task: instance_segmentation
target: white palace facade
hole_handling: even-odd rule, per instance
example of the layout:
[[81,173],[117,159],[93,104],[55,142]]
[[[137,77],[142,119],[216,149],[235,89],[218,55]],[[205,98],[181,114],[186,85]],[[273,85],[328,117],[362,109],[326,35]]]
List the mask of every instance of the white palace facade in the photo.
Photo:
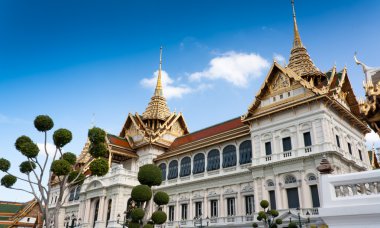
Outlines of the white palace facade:
[[[138,185],[137,174],[139,167],[144,164],[153,163],[162,169],[163,184],[153,190],[163,190],[169,194],[171,202],[163,208],[169,217],[165,227],[189,227],[200,226],[227,227],[252,227],[260,210],[260,201],[266,198],[270,203],[270,208],[278,210],[284,221],[283,228],[291,220],[298,220],[298,212],[303,222],[310,215],[310,224],[322,225],[323,221],[319,218],[320,197],[319,174],[316,169],[324,154],[335,168],[334,174],[352,173],[372,169],[365,144],[365,134],[370,131],[360,115],[359,106],[352,89],[346,68],[339,71],[334,67],[326,72],[322,72],[315,66],[302,42],[298,31],[295,14],[293,12],[294,38],[288,65],[284,66],[274,62],[255,97],[245,113],[238,117],[195,132],[189,132],[182,113],[171,112],[166,103],[161,82],[161,62],[155,91],[145,111],[141,114],[136,113],[128,115],[119,135],[107,134],[110,169],[109,173],[102,177],[89,177],[82,185],[70,192],[60,212],[58,227],[71,227],[78,226],[90,228],[120,227],[129,204],[132,187]],[[78,159],[85,160],[90,159],[87,143]],[[56,197],[51,197],[51,207],[54,207]]]

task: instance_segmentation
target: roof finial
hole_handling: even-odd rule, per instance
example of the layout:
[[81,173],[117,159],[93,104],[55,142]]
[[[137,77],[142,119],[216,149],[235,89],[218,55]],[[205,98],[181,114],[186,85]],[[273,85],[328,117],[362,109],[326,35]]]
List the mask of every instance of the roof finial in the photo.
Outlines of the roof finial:
[[294,29],[294,37],[293,48],[297,47],[301,47],[303,46],[301,40],[299,33],[297,24],[296,19],[296,15],[295,11],[294,0],[291,0],[292,7],[293,11],[293,15]]
[[160,50],[160,59],[158,75],[157,82],[155,90],[155,94],[153,95],[157,96],[161,96],[163,95],[162,88],[162,81],[161,83],[162,77],[162,49],[163,49],[161,45]]

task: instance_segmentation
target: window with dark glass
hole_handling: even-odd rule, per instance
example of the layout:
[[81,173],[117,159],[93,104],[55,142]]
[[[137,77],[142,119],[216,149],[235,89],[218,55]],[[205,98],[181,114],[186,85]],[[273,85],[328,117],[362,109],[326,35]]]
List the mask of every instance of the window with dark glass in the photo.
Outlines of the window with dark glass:
[[276,203],[275,192],[276,191],[272,190],[268,192],[270,193],[269,194],[270,208],[272,209],[276,209]]
[[202,214],[202,202],[195,202],[195,215],[196,217],[200,217]]
[[349,152],[352,156],[352,151],[351,144],[349,143],[347,143]]
[[211,207],[210,206],[211,212],[211,217],[218,217],[218,200],[212,200],[210,201],[210,205]]
[[361,150],[358,150],[360,160],[362,160],[363,162],[362,154]]
[[312,145],[311,136],[310,132],[305,132],[304,134],[303,132],[304,142],[304,146],[307,147],[311,146]]
[[181,204],[181,219],[183,220],[187,220],[187,216],[188,212],[187,214],[188,207],[187,206],[189,205],[185,204]]
[[173,179],[178,177],[178,161],[176,160],[172,161],[169,164],[169,168],[168,179]]
[[166,180],[166,164],[165,163],[161,163],[159,166],[160,170],[161,168],[162,175],[162,179],[163,181]]
[[175,220],[174,219],[174,209],[175,209],[173,205],[169,206],[169,213],[168,211],[169,216],[168,220],[171,221]]
[[320,207],[320,203],[319,198],[318,189],[317,185],[310,185],[311,194],[312,198],[312,203],[314,208],[319,207]]
[[205,166],[205,157],[203,153],[199,153],[194,156],[193,163],[193,174],[202,173],[204,172]]
[[208,157],[207,162],[208,162],[207,166],[207,170],[209,171],[216,170],[220,168],[220,155],[219,150],[215,149],[213,149],[208,153]]
[[76,187],[75,193],[74,200],[78,200],[80,196],[81,186],[82,185],[80,185]]
[[236,147],[232,145],[227,145],[223,150],[223,168],[231,167],[236,165]]
[[228,216],[232,216],[235,215],[235,198],[227,198],[227,214]]
[[180,177],[189,176],[191,173],[191,161],[190,157],[186,157],[182,159],[181,162]]
[[246,215],[252,215],[254,211],[254,196],[252,195],[247,195],[249,196],[245,196]]
[[292,150],[291,139],[290,137],[286,137],[282,139],[283,147],[283,151],[288,151]]
[[340,136],[336,135],[336,142],[338,147],[340,148],[340,142],[339,137]]
[[251,163],[252,157],[252,151],[251,140],[247,140],[243,142],[242,142],[239,147],[240,163],[240,164],[244,164]]
[[106,223],[106,227],[107,227],[109,222],[111,213],[112,205],[112,199],[109,199],[108,201],[107,214]]
[[288,201],[288,208],[299,208],[299,203],[298,188],[290,188],[286,189],[287,193]]
[[265,151],[267,156],[272,154],[271,143],[272,142],[266,142],[265,145]]
[[69,201],[73,201],[75,196],[75,191],[76,189],[75,188],[70,190]]

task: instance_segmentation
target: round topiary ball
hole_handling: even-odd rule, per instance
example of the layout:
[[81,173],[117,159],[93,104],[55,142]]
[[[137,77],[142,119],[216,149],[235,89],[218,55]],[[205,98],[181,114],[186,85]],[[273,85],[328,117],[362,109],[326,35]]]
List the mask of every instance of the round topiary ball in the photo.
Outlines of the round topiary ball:
[[96,143],[98,144],[93,143],[90,147],[89,152],[92,156],[96,158],[100,157],[104,157],[108,152],[108,150],[105,144],[106,143]]
[[152,215],[152,219],[155,224],[162,224],[166,222],[167,218],[167,216],[165,212],[161,211],[155,211]]
[[29,158],[34,158],[38,155],[39,151],[39,149],[37,145],[35,143],[31,142],[26,142],[21,145],[20,146],[20,152],[25,156]]
[[105,142],[106,132],[100,128],[94,127],[90,129],[89,129],[88,133],[88,137],[91,143],[97,144],[99,143],[103,143]]
[[154,228],[154,225],[150,224],[147,224],[142,227],[144,228]]
[[11,164],[10,163],[7,159],[3,158],[0,158],[0,170],[4,172],[7,172],[9,169]]
[[25,161],[21,163],[19,167],[21,173],[27,173],[25,174],[29,173],[36,168],[36,164],[34,162],[30,161]]
[[8,188],[12,186],[16,183],[17,179],[15,176],[11,175],[5,175],[1,180],[1,185],[5,186],[4,187]]
[[71,165],[75,165],[76,163],[76,156],[75,154],[70,152],[67,152],[62,155],[62,159],[68,161]]
[[69,130],[61,128],[61,129],[56,130],[53,135],[53,139],[54,143],[56,146],[61,148],[71,141],[72,139],[72,134]]
[[275,223],[279,225],[283,223],[282,220],[283,219],[277,219],[276,218]]
[[264,211],[260,211],[258,214],[258,216],[265,220],[267,217],[266,213]]
[[32,143],[32,140],[27,136],[23,135],[16,139],[15,146],[17,150],[21,151],[21,147],[26,143]]
[[137,209],[133,209],[131,213],[131,217],[133,222],[138,222],[143,218],[145,214],[144,210],[140,208],[135,208]]
[[273,217],[277,217],[279,214],[280,213],[276,210],[271,210],[270,213]]
[[51,169],[51,170],[55,175],[59,176],[63,176],[69,174],[72,168],[69,162],[65,160],[61,159],[60,160],[56,160],[52,162]]
[[150,200],[152,196],[152,192],[149,186],[145,185],[138,185],[133,188],[131,194],[132,199],[137,202],[144,202]]
[[34,121],[34,125],[37,130],[41,132],[45,132],[51,130],[53,128],[54,124],[53,120],[48,116],[46,115],[40,115],[36,117]]
[[168,204],[169,200],[169,196],[166,192],[158,191],[160,192],[156,192],[154,196],[154,199],[153,199],[156,204],[159,205],[159,206]]
[[265,209],[269,206],[269,202],[267,200],[263,200],[260,202],[260,206]]
[[161,169],[157,166],[153,164],[148,164],[141,166],[138,173],[138,179],[140,183],[145,185],[152,186],[157,186],[161,184],[162,180],[162,174]]
[[258,215],[257,218],[258,221],[262,221],[263,218]]
[[103,158],[98,158],[91,162],[90,166],[90,170],[92,175],[101,176],[103,176],[107,174],[109,170],[108,161]]
[[140,228],[140,224],[135,222],[129,222],[128,224],[128,228]]
[[257,223],[253,223],[252,226],[252,227],[257,228],[258,226],[258,224]]
[[79,185],[83,184],[85,177],[85,175],[81,173],[80,172],[80,175],[78,171],[73,171],[69,173],[68,178],[68,182],[71,183],[72,183],[74,180],[75,184],[79,184]]
[[278,227],[277,224],[271,224],[270,228],[277,228]]
[[293,222],[291,222],[288,224],[288,228],[298,228],[297,224]]

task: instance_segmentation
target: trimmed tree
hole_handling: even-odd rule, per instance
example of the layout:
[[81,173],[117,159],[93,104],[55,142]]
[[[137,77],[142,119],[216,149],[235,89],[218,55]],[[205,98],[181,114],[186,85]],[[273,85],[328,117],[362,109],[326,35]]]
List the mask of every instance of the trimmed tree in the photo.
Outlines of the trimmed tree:
[[[153,164],[148,164],[140,167],[138,174],[138,179],[141,185],[135,186],[132,190],[131,194],[131,198],[136,202],[138,206],[132,210],[131,215],[131,221],[129,221],[128,227],[142,227],[149,228],[154,226],[154,224],[160,225],[166,222],[167,218],[166,213],[162,211],[162,206],[168,204],[169,200],[169,197],[167,193],[160,191],[156,192],[153,197],[152,186],[159,186],[162,181],[162,177],[160,168]],[[154,203],[158,206],[158,210],[152,213],[151,217],[152,218],[148,219],[150,206],[152,199],[152,195]]]
[[[108,162],[103,158],[99,158],[106,154],[105,139],[106,134],[102,129],[96,128],[89,129],[90,151],[93,159],[85,163],[79,163],[75,154],[70,152],[63,153],[63,147],[69,143],[72,139],[72,134],[69,130],[61,128],[55,131],[52,138],[55,146],[55,151],[50,155],[47,150],[48,138],[48,132],[55,126],[53,121],[48,115],[40,115],[35,118],[34,123],[36,130],[43,133],[44,137],[44,146],[43,150],[45,157],[38,157],[40,150],[30,137],[24,135],[19,137],[15,143],[15,148],[27,159],[19,165],[20,172],[26,177],[19,177],[8,172],[11,164],[6,158],[0,158],[0,170],[6,174],[1,179],[1,185],[7,188],[23,191],[33,195],[39,204],[40,209],[42,213],[44,224],[57,224],[56,227],[61,226],[58,223],[58,215],[59,211],[69,194],[63,194],[75,188],[78,185],[82,184],[86,177],[83,173],[83,168],[89,165],[92,175],[103,176],[109,171]],[[59,193],[55,207],[49,208],[49,199],[51,199],[51,192],[52,188],[59,188]],[[29,189],[25,189],[14,187],[18,179],[29,184]],[[52,161],[50,165],[49,161]]]
[[[261,211],[259,211],[257,218],[258,221],[263,221],[265,227],[268,228],[276,228],[278,224],[279,225],[282,224],[282,220],[281,219],[277,219],[275,218],[279,216],[279,212],[277,210],[273,210],[269,209],[269,203],[267,200],[263,200],[260,202],[260,206],[264,209]],[[257,227],[257,224],[255,223],[251,226],[256,227]]]

